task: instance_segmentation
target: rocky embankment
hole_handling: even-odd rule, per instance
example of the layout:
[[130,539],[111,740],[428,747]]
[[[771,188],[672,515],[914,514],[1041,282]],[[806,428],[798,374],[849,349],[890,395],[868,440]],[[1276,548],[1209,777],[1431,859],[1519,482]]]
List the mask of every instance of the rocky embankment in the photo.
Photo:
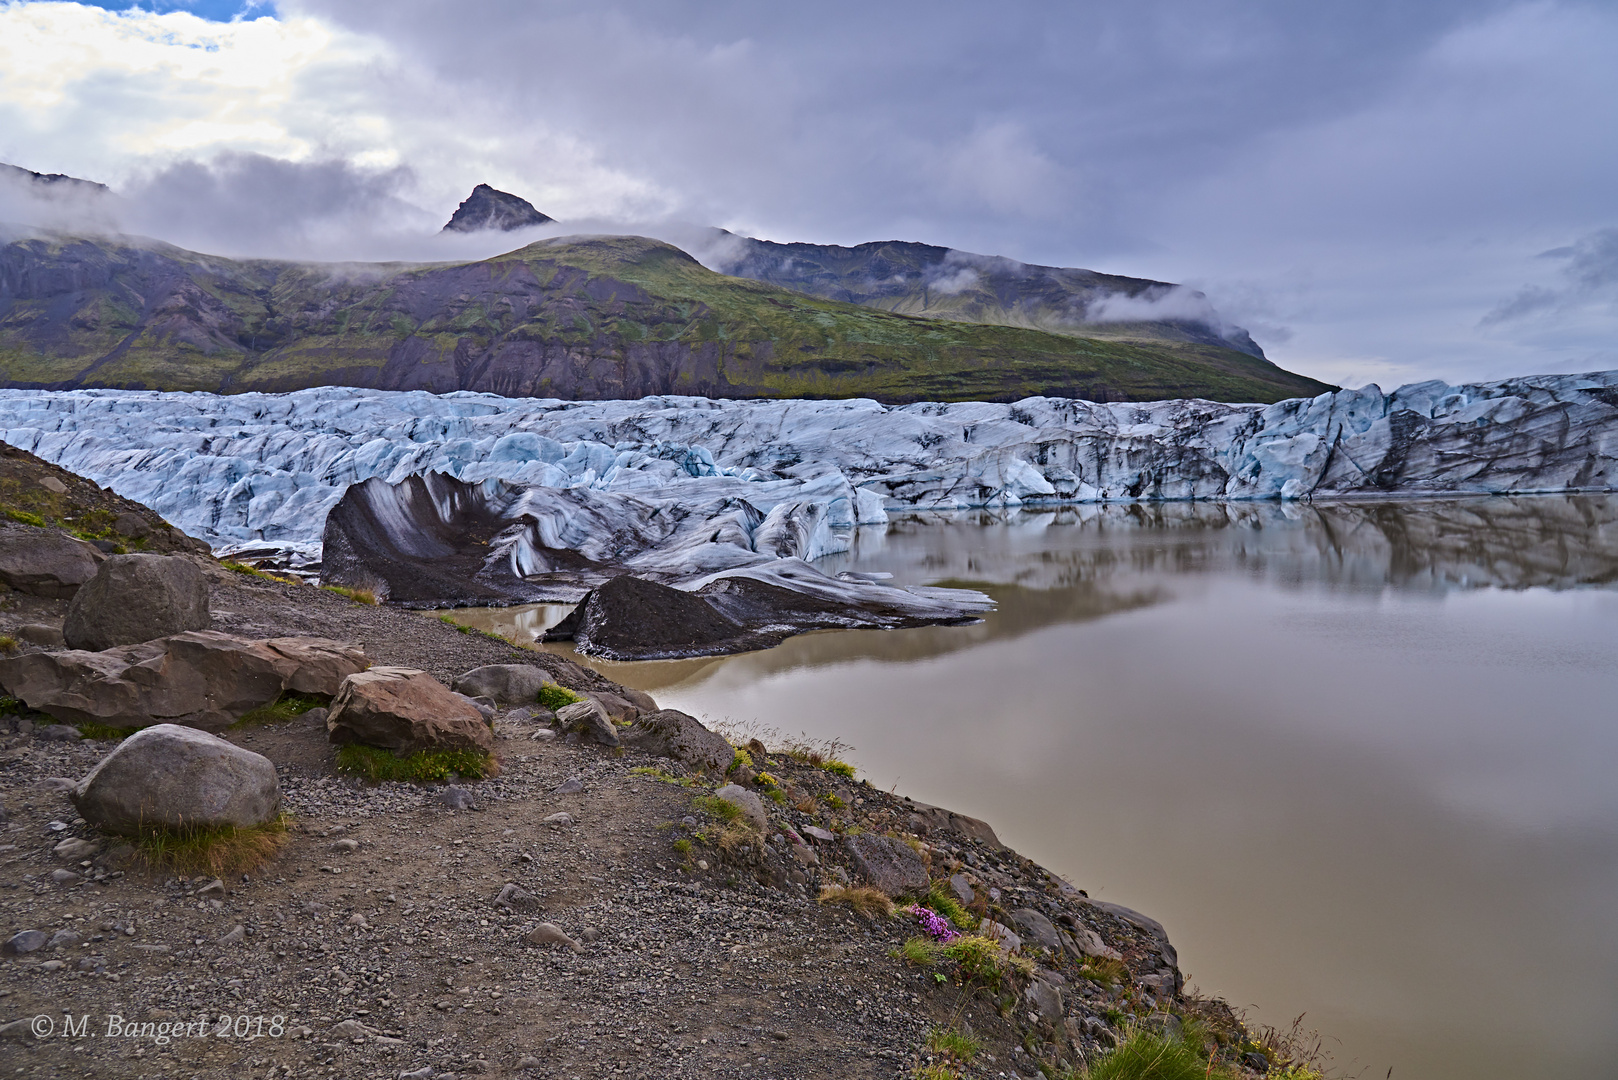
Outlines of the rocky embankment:
[[[109,558],[87,582],[39,585],[43,571],[0,595],[0,686],[28,695],[0,720],[0,1041],[7,1063],[54,1075],[242,1077],[909,1076],[928,1061],[930,1030],[970,1031],[983,1047],[962,1076],[1025,1076],[1094,1058],[1131,1022],[1174,1031],[1188,1014],[1208,1018],[1235,1057],[1242,1034],[1227,1009],[1186,995],[1167,935],[1150,918],[1100,902],[1003,846],[986,824],[871,788],[803,748],[733,747],[698,723],[562,658],[292,581],[233,571],[198,555]],[[235,825],[290,814],[280,850],[247,873],[177,873],[110,808],[108,792],[140,791],[147,815],[181,797]],[[820,897],[863,886],[894,896],[949,896],[1000,957],[991,978],[942,961],[918,966],[895,954],[919,930],[913,916],[865,914]],[[176,602],[155,655],[131,666],[119,649],[63,651],[78,622],[100,625],[81,596],[186,590],[195,572],[205,585],[207,628],[181,627],[196,611]],[[385,727],[416,745],[464,743],[493,755],[483,780],[365,783],[339,770],[340,743],[372,739]],[[240,717],[208,734],[188,725],[150,727],[132,737],[80,716],[97,697],[118,701],[126,683],[152,706],[203,682]],[[210,803],[165,754],[245,772],[228,789],[254,798]],[[124,565],[148,567],[136,586],[94,584]],[[186,567],[155,572],[152,558]]]

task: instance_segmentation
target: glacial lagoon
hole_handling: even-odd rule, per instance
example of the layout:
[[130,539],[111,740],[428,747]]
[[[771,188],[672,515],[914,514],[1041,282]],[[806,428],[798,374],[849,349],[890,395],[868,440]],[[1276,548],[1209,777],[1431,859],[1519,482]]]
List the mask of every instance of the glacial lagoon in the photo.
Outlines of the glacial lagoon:
[[[608,675],[702,718],[852,743],[852,757],[873,783],[989,820],[1003,840],[1100,897],[1147,911],[1166,924],[1191,981],[1284,1028],[1297,1013],[1325,1035],[1347,1073],[1441,1080],[1573,1080],[1608,1074],[1618,1054],[1618,539],[1618,496],[1544,496],[1385,503],[1111,505],[1008,514],[897,515],[887,529],[860,529],[849,552],[816,563],[827,572],[891,573],[896,584],[968,584],[991,593],[1000,607],[976,626],[804,634],[770,651],[701,660],[599,665]],[[483,627],[530,636],[567,608],[456,612]]]

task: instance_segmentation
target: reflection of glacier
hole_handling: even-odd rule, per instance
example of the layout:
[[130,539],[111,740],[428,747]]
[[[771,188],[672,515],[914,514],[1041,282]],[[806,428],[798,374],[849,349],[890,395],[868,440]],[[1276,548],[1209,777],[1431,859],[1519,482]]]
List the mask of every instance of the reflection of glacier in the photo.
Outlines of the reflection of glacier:
[[1004,507],[1044,503],[1201,499],[1247,500],[1360,495],[1618,489],[1618,372],[1582,376],[1548,376],[1461,387],[1426,382],[1385,394],[1373,387],[1258,407],[1193,400],[1119,405],[1034,397],[1014,404],[920,404],[891,408],[866,400],[737,402],[675,397],[583,402],[324,388],[283,395],[215,395],[113,391],[0,391],[0,437],[146,503],[189,531],[222,545],[262,540],[317,546],[326,512],[352,482],[440,471],[472,483],[494,478],[543,487],[606,491],[669,504],[716,494],[744,499],[765,515],[782,504],[813,505],[825,523],[808,558],[839,551],[848,525],[880,521],[886,509]]
[[899,514],[886,530],[859,531],[852,552],[826,560],[822,568],[833,573],[847,566],[890,573],[903,582],[961,581],[1031,591],[1107,587],[1124,591],[1126,608],[1143,599],[1141,580],[1169,574],[1236,571],[1279,582],[1364,588],[1437,589],[1481,587],[1562,589],[1618,583],[1618,495],[1595,494],[1321,503],[1207,502],[1096,504],[1038,511]]

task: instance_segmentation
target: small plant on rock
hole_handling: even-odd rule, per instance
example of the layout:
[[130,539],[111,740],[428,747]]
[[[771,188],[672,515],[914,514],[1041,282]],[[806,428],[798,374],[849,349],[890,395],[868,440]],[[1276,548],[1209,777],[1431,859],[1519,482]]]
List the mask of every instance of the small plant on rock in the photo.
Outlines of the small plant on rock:
[[893,901],[879,890],[869,886],[848,886],[836,884],[829,884],[822,887],[817,900],[823,904],[841,904],[868,918],[892,916],[894,908]]
[[42,528],[47,526],[46,520],[39,515],[25,511],[10,509],[4,509],[5,516],[18,523]]
[[543,707],[554,712],[566,706],[585,700],[582,696],[569,689],[554,683],[546,683],[539,690],[537,696],[537,703]]
[[726,824],[734,823],[743,819],[744,815],[742,809],[735,804],[712,795],[703,795],[693,799],[693,807]]
[[8,635],[0,635],[0,653],[10,654],[16,652],[20,648],[20,644],[15,637]]

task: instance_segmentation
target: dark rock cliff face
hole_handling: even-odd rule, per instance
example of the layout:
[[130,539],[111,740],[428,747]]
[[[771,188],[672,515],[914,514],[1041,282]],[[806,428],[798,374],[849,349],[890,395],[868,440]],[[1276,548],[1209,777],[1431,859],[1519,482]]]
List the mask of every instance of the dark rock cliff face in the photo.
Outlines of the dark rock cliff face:
[[516,195],[495,189],[485,184],[478,184],[467,199],[462,202],[442,231],[451,232],[472,232],[491,229],[505,231],[552,222],[554,219],[540,212],[528,201]]
[[[1171,283],[1079,269],[1043,266],[921,243],[897,241],[870,242],[851,247],[762,241],[718,231],[722,238],[713,249],[711,262],[724,272],[833,300],[927,317],[979,323],[1034,327],[1052,332],[1126,340],[1177,341],[1234,349],[1262,360],[1264,352],[1244,329],[1224,323],[1203,294]],[[1109,301],[1128,300],[1144,312],[1158,307],[1160,315],[1139,314],[1132,320],[1101,316]]]

